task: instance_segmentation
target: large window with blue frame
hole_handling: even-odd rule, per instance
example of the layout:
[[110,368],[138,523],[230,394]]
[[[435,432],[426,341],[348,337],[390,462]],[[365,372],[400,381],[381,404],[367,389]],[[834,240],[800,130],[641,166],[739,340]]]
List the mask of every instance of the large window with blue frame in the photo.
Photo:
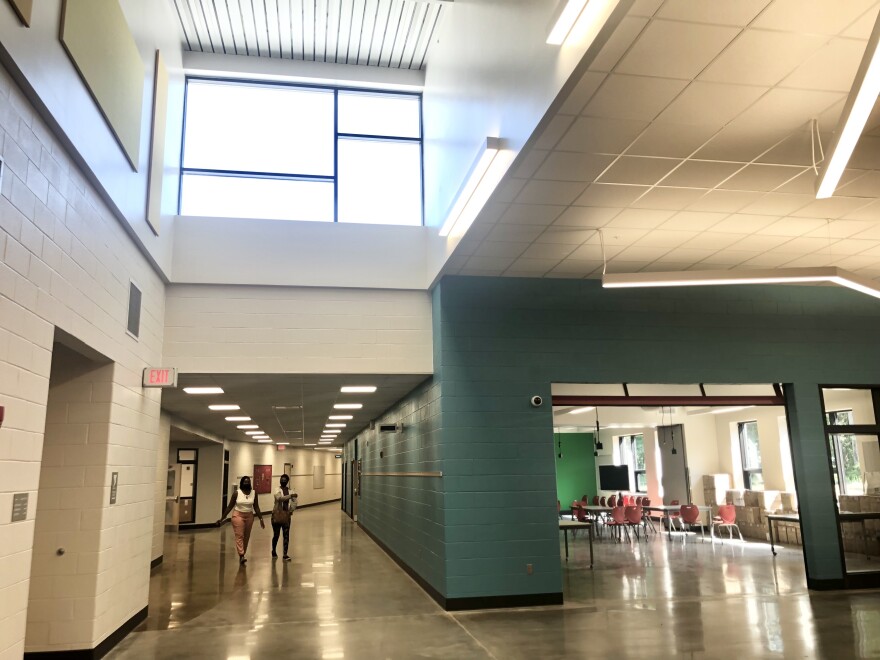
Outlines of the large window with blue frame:
[[258,82],[187,78],[186,105],[179,211],[181,215],[404,225],[423,224],[421,98],[420,94]]

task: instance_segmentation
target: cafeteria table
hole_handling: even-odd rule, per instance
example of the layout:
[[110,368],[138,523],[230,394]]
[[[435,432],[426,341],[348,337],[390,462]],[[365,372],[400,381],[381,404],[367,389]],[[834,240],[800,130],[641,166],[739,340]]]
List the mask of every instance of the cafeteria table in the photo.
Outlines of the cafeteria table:
[[589,534],[590,562],[590,568],[593,569],[593,534],[592,523],[588,522],[565,520],[559,520],[559,529],[564,532],[565,544],[565,553],[566,561],[568,561],[569,555],[568,538],[567,534],[569,529],[575,530],[586,528]]
[[[871,558],[867,551],[867,532],[865,524],[866,520],[880,519],[880,512],[838,512],[838,518],[840,522],[857,522],[861,523],[862,533],[865,540],[866,559],[870,560]],[[799,514],[793,513],[775,514],[765,513],[768,523],[769,536],[772,555],[777,555],[774,542],[773,523],[783,521],[800,523],[800,519]]]

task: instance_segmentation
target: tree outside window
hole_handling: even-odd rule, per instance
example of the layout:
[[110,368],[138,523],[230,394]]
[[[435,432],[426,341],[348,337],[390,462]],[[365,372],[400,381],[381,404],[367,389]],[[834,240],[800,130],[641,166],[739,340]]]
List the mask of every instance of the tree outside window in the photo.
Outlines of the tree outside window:
[[643,434],[623,436],[619,437],[621,455],[625,464],[630,466],[633,476],[633,482],[637,492],[647,493],[647,487],[646,467]]
[[738,423],[738,429],[743,473],[744,487],[749,490],[764,490],[764,483],[757,425],[756,421]]
[[[836,491],[838,495],[863,495],[862,473],[858,455],[858,442],[855,435],[848,433],[842,434],[829,434],[829,447]],[[826,422],[829,426],[840,425],[850,425],[854,424],[852,410],[826,412]]]

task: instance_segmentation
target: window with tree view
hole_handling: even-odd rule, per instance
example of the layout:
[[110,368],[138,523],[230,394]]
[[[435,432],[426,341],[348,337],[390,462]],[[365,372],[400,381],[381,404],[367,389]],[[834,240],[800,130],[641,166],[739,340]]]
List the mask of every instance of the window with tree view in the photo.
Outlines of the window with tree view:
[[636,492],[647,492],[647,484],[646,469],[643,434],[639,434],[620,437],[620,449],[622,457],[624,463],[629,466],[633,474],[633,481]]
[[744,487],[749,490],[764,490],[764,482],[762,470],[761,456],[757,425],[756,421],[738,423],[738,431],[742,465]]
[[193,78],[187,80],[184,142],[179,210],[182,215],[405,225],[422,225],[422,157],[421,96],[417,94],[256,82],[227,81]]
[[[858,441],[855,435],[848,433],[841,434],[829,434],[829,450],[836,491],[838,495],[860,495],[864,494],[861,468],[858,453]],[[852,410],[841,410],[826,413],[826,422],[829,426],[854,424]]]

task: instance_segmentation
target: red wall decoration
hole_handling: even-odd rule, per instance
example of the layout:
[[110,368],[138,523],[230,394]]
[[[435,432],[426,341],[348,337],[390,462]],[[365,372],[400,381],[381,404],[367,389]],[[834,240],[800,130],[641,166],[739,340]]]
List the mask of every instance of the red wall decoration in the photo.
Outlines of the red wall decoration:
[[267,494],[272,492],[271,488],[272,476],[272,465],[261,465],[255,464],[254,467],[253,486],[255,494]]

